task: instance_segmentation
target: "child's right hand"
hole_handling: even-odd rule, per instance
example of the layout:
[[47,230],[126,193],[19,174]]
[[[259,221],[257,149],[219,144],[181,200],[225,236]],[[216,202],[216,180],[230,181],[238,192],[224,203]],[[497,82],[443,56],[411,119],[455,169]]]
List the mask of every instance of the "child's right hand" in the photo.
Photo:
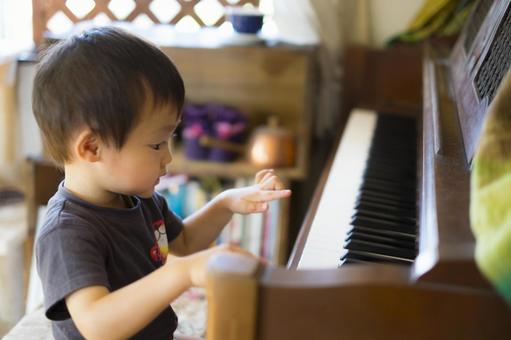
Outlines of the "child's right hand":
[[207,274],[207,263],[210,257],[218,253],[237,253],[256,258],[253,254],[237,246],[230,244],[223,244],[193,254],[185,257],[177,257],[169,255],[166,262],[166,265],[172,266],[177,264],[179,261],[184,267],[184,272],[188,275],[189,281],[191,286],[201,287],[205,287]]

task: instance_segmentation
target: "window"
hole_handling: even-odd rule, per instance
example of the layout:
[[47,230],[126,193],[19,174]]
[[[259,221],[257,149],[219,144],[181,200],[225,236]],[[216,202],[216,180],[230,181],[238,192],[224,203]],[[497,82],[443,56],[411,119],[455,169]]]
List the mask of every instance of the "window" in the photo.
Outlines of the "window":
[[32,0],[19,0],[15,1],[9,0],[0,0],[0,42],[9,48],[25,48],[32,45]]
[[[231,24],[225,21],[224,12],[224,7],[237,5],[250,6],[258,6],[266,14],[271,15],[273,11],[272,0],[153,0],[148,3],[131,0],[114,0],[100,1],[88,0],[44,1],[35,1],[35,13],[39,13],[40,18],[35,19],[34,40],[40,42],[45,31],[49,31],[58,34],[65,33],[75,22],[90,20],[96,24],[106,24],[112,21],[130,21],[140,28],[147,28],[156,23],[169,24],[175,25],[177,31],[184,32],[196,32],[202,27],[216,27],[232,29]],[[271,17],[267,17],[262,31],[270,34],[275,31],[275,26],[272,22]]]

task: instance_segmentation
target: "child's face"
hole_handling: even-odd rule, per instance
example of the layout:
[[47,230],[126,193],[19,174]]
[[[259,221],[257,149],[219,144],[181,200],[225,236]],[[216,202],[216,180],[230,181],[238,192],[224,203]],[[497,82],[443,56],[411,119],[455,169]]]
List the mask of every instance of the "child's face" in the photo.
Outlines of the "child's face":
[[161,107],[147,107],[139,123],[128,135],[126,142],[120,150],[112,146],[104,148],[102,152],[102,160],[101,179],[103,187],[112,192],[127,195],[136,195],[148,198],[153,194],[155,186],[158,182],[160,177],[166,173],[166,166],[172,159],[170,148],[171,138],[178,123],[176,109],[170,105],[165,105]]

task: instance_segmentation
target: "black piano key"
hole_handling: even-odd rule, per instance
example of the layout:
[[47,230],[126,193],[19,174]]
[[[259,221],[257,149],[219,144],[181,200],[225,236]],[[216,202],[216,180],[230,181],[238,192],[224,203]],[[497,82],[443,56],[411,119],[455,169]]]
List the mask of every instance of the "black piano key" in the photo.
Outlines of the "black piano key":
[[350,224],[356,226],[363,226],[388,230],[400,232],[405,232],[414,233],[416,230],[416,224],[406,224],[388,221],[380,219],[362,216],[357,216],[353,218]]
[[397,180],[413,180],[415,174],[412,173],[412,171],[404,169],[390,168],[377,167],[369,163],[366,169],[363,174],[366,176],[377,176],[375,175],[385,176],[385,178]]
[[359,193],[356,199],[358,203],[359,202],[367,201],[374,202],[387,202],[388,204],[392,204],[398,206],[409,209],[416,209],[416,201],[408,201],[386,195],[376,192],[365,191]]
[[353,213],[352,218],[360,216],[365,217],[376,218],[391,222],[403,223],[404,224],[416,225],[416,221],[415,217],[407,217],[400,215],[392,214],[392,212],[384,212],[367,209],[356,209],[354,215]]
[[360,231],[366,233],[370,234],[379,235],[400,239],[413,241],[415,242],[416,237],[415,233],[407,232],[401,232],[385,229],[377,228],[373,228],[365,226],[352,226],[352,230]]
[[367,176],[363,178],[365,183],[374,184],[382,184],[380,185],[390,186],[401,189],[401,190],[411,192],[415,192],[416,188],[416,182],[414,181],[415,182],[409,184],[403,181],[393,181],[389,179],[374,178],[372,177]]
[[390,213],[399,216],[416,219],[416,215],[414,210],[410,210],[397,207],[390,204],[380,203],[375,202],[361,201],[363,202],[357,201],[355,207],[356,210],[369,210],[373,211]]
[[381,261],[400,264],[409,264],[413,263],[413,260],[404,258],[387,255],[383,254],[373,253],[368,251],[362,250],[349,250],[348,253],[352,255],[350,256],[363,256],[368,259],[373,259],[373,262]]
[[414,120],[385,114],[379,114],[368,156],[351,223],[352,227],[347,234],[345,246],[347,253],[339,260],[343,263],[356,263],[387,262],[403,264],[412,264],[417,252],[416,239],[417,230],[416,209],[417,177],[416,172],[417,151],[416,146],[416,125]]
[[415,191],[410,189],[409,186],[396,184],[395,181],[391,181],[390,179],[377,181],[369,179],[370,178],[365,177],[364,180],[363,186],[373,187],[378,188],[391,189],[398,192],[410,195],[415,193]]
[[393,187],[389,186],[369,184],[363,184],[360,189],[361,191],[366,192],[374,192],[383,193],[387,195],[391,195],[400,199],[405,200],[411,202],[415,202],[415,193],[412,193],[397,189]]
[[351,253],[347,253],[345,256],[341,257],[341,265],[346,264],[374,264],[375,262],[385,262],[383,261],[377,261],[373,258],[364,258],[364,256],[358,256]]
[[396,209],[404,210],[411,213],[415,216],[416,212],[416,208],[415,204],[403,203],[404,202],[391,201],[387,199],[375,196],[368,195],[360,192],[356,199],[356,204],[366,204],[364,203],[373,204],[378,204],[384,206],[388,206],[392,207]]
[[414,250],[416,249],[415,241],[405,240],[388,236],[376,235],[359,231],[352,231],[347,234],[347,240],[352,239],[359,240],[363,240],[375,242],[378,242],[382,244],[392,245],[398,247]]
[[364,180],[373,180],[377,181],[377,180],[394,183],[398,185],[406,185],[409,189],[411,191],[415,191],[417,186],[416,185],[417,180],[415,176],[411,177],[394,179],[390,178],[384,174],[375,172],[370,172],[366,169],[364,172]]
[[393,145],[383,145],[379,147],[372,147],[369,152],[377,156],[369,159],[369,161],[376,160],[380,160],[384,163],[389,163],[389,160],[395,160],[404,164],[407,160],[407,164],[411,164],[415,163],[414,155],[415,156],[415,151],[409,148],[400,148]]
[[413,206],[416,204],[415,200],[409,197],[401,197],[398,195],[390,193],[379,191],[373,189],[367,188],[363,188],[365,189],[361,191],[361,195],[383,199],[389,200],[392,201],[408,206]]
[[384,160],[378,158],[385,155],[377,155],[379,156],[372,155],[372,158],[367,161],[366,163],[369,168],[368,171],[378,170],[380,171],[384,171],[392,175],[398,173],[405,174],[409,174],[410,177],[414,177],[416,175],[413,166],[409,166],[412,160],[408,159],[388,159]]
[[367,256],[362,255],[362,254],[351,251],[347,251],[340,259],[341,263],[351,263],[349,262],[356,263],[373,263],[386,262],[385,260]]
[[413,260],[415,257],[415,250],[406,249],[393,246],[365,240],[349,239],[351,240],[346,241],[344,248],[350,250],[356,250],[365,251],[377,254],[396,257],[396,258],[411,259]]

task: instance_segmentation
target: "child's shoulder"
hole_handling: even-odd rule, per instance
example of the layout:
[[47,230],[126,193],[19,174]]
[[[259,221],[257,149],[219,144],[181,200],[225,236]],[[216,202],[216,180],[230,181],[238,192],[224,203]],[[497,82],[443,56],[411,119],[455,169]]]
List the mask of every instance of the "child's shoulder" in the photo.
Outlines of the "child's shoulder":
[[38,233],[38,237],[42,237],[47,234],[60,229],[66,226],[85,227],[90,224],[92,212],[87,212],[86,206],[85,208],[77,205],[65,195],[63,195],[60,188],[48,202],[45,215],[41,227]]

